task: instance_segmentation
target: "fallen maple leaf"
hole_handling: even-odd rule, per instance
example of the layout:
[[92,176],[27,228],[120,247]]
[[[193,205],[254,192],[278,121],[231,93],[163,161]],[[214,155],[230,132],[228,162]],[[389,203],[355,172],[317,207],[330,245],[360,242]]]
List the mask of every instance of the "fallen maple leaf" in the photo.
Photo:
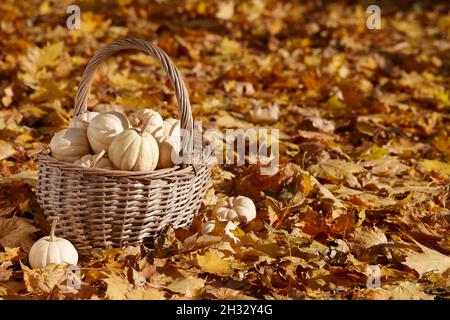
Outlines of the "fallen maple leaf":
[[106,298],[113,300],[159,300],[164,298],[162,293],[150,288],[148,289],[136,289],[125,279],[117,275],[107,275],[109,276],[101,281],[105,282],[107,285],[107,289],[105,294]]
[[384,176],[393,176],[402,174],[406,172],[409,168],[409,167],[402,163],[399,159],[393,158],[384,158],[382,159],[376,159],[365,161],[362,165],[366,168],[371,168],[371,173],[375,175]]
[[109,277],[105,279],[101,280],[106,283],[107,287],[107,289],[105,295],[108,298],[112,300],[122,300],[126,299],[126,295],[127,291],[131,290],[132,288],[130,283],[124,279],[118,276],[113,275],[109,275]]
[[196,259],[199,266],[203,271],[221,276],[230,275],[233,271],[231,264],[229,261],[223,259],[224,254],[218,250],[210,249],[205,254],[201,255],[197,255]]
[[0,252],[0,266],[3,262],[10,261],[11,261],[19,259],[24,256],[19,247],[13,248],[6,247],[5,250],[5,252]]
[[200,278],[189,276],[190,277],[179,279],[177,279],[167,286],[167,289],[177,293],[180,293],[187,296],[191,296],[196,293],[199,289],[204,287],[205,283],[205,280]]
[[0,218],[0,244],[4,247],[21,247],[25,252],[29,252],[34,242],[30,237],[31,234],[39,230],[31,224],[31,220],[23,218],[17,217],[7,219],[5,218]]
[[133,289],[127,292],[126,293],[125,295],[127,300],[163,300],[164,298],[163,294],[155,289],[151,289],[147,288],[148,289]]
[[419,167],[424,170],[428,172],[434,171],[444,175],[449,175],[450,177],[450,164],[436,160],[423,160],[419,162]]
[[0,184],[13,182],[18,181],[23,181],[33,187],[35,187],[37,183],[38,176],[38,172],[35,170],[24,170],[26,171],[21,171],[20,173],[12,175],[8,177],[0,179]]
[[422,275],[428,272],[433,272],[441,274],[447,274],[450,270],[450,257],[446,256],[439,252],[417,243],[421,249],[423,251],[421,252],[410,251],[407,256],[404,264],[411,268],[415,270],[421,275]]
[[235,4],[231,1],[227,1],[229,2],[221,2],[219,5],[218,12],[217,10],[216,17],[219,19],[225,20],[229,20],[233,17],[234,13],[234,8]]
[[376,245],[383,244],[388,242],[387,238],[385,234],[380,228],[374,227],[373,229],[365,227],[361,227],[356,229],[352,232],[353,238],[349,243],[352,250],[361,250],[368,249]]
[[421,284],[405,281],[398,283],[400,284],[383,287],[383,289],[388,295],[388,299],[393,300],[433,300],[435,296],[423,292],[423,288]]
[[366,170],[364,168],[354,163],[343,161],[344,160],[331,159],[309,167],[308,170],[310,172],[317,178],[323,179],[335,183],[339,183],[343,181],[343,180],[347,182],[350,187],[359,187],[361,186],[354,174],[363,172]]
[[20,263],[23,272],[25,285],[28,292],[37,294],[42,293],[49,293],[53,291],[56,286],[62,283],[66,279],[65,275],[66,275],[65,265],[61,264],[57,265],[53,264],[42,269],[31,269],[22,263]]
[[6,159],[7,158],[11,156],[16,152],[15,150],[10,143],[4,141],[0,141],[0,160]]

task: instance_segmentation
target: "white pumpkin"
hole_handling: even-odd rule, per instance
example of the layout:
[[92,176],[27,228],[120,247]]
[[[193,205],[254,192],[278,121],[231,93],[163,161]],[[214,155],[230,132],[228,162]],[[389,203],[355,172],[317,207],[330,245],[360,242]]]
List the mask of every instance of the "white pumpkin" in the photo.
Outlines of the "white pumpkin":
[[217,217],[217,219],[222,221],[233,220],[237,220],[246,224],[256,218],[256,207],[251,199],[243,196],[238,196],[236,197],[231,197],[225,200],[220,201],[213,210],[213,216]]
[[172,136],[173,135],[180,135],[180,121],[176,119],[172,118],[170,118],[165,120],[163,125],[164,127],[164,134]]
[[53,220],[51,229],[50,236],[46,236],[38,240],[32,247],[29,254],[29,262],[32,268],[44,268],[51,264],[61,264],[63,263],[71,265],[76,265],[78,261],[78,254],[74,246],[66,239],[55,237],[55,230],[58,219],[57,217]]
[[129,128],[129,124],[128,120],[125,115],[121,113],[112,111],[113,112],[108,112],[99,114],[92,119],[89,124],[87,131],[87,136],[90,144],[94,152],[98,153],[103,150],[107,152],[112,141],[118,134]]
[[[237,244],[241,243],[240,239],[235,236],[232,232],[232,231],[236,230],[237,226],[237,225],[230,221],[228,221],[224,229],[224,239],[228,239]],[[211,233],[214,229],[216,224],[216,221],[207,221],[202,224],[202,234],[207,234]]]
[[251,110],[250,111],[251,120],[256,123],[273,122],[277,121],[279,117],[279,107],[276,103],[266,108],[260,105],[257,106]]
[[156,138],[158,146],[159,152],[159,156],[158,163],[156,169],[166,168],[174,167],[174,163],[177,163],[179,152],[179,150],[176,145],[175,138],[168,136],[160,136]]
[[86,136],[86,130],[81,128],[68,128],[60,131],[56,133],[53,137],[50,142],[50,147],[52,156],[57,159],[60,160],[72,162],[80,158],[87,153],[89,153],[89,144],[88,140]]
[[147,124],[150,122],[147,119],[141,129],[132,128],[125,130],[114,138],[110,146],[109,153],[109,158],[115,166],[121,170],[130,171],[151,171],[155,169],[158,163],[159,155],[158,145],[154,137],[146,131]]
[[149,109],[140,109],[130,114],[128,118],[131,124],[132,125],[137,128],[141,128],[145,121],[149,121],[146,128],[146,131],[151,134],[155,137],[163,133],[163,127],[164,123],[163,119],[159,113],[153,110]]
[[175,146],[179,151],[181,145],[180,138],[180,121],[176,119],[172,118],[171,118],[164,120],[163,133],[165,136],[169,136],[173,138],[175,142]]
[[82,128],[87,129],[88,126],[90,122],[93,118],[99,114],[98,112],[85,112],[81,114],[75,117],[74,117],[69,126],[69,127],[78,128]]
[[108,158],[104,157],[105,152],[103,149],[100,153],[93,155],[89,154],[84,156],[80,159],[74,162],[74,164],[79,165],[83,167],[90,168],[99,168],[104,169],[113,170],[113,166],[111,162]]

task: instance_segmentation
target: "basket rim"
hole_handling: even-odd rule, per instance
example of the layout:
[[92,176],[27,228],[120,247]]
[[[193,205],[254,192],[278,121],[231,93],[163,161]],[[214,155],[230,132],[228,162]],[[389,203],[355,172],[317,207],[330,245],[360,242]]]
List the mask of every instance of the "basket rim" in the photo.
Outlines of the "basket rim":
[[37,154],[38,162],[44,161],[47,165],[51,165],[67,171],[76,171],[85,174],[111,177],[118,178],[151,178],[155,179],[166,178],[174,178],[186,175],[195,174],[203,168],[212,166],[212,155],[209,148],[202,148],[203,152],[201,157],[198,157],[196,162],[182,165],[179,165],[169,168],[156,169],[152,171],[126,171],[114,169],[113,170],[100,168],[93,168],[83,167],[79,165],[75,165],[74,163],[57,159],[51,156],[51,149],[48,147]]

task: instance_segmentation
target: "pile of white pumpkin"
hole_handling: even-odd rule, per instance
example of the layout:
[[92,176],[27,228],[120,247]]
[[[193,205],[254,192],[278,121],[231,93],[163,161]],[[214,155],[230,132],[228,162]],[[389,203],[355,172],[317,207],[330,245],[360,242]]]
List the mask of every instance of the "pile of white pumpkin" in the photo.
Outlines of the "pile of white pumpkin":
[[127,116],[119,112],[112,111],[100,113],[96,112],[85,112],[75,117],[68,128],[60,131],[55,134],[50,143],[51,154],[56,159],[74,163],[83,167],[87,167],[113,170],[134,171],[152,171],[156,169],[168,168],[174,166],[174,161],[180,152],[180,122],[172,118],[164,120],[158,112],[150,109],[140,109]]
[[218,202],[212,211],[212,216],[216,219],[214,220],[207,221],[202,224],[202,234],[207,234],[212,233],[216,226],[216,221],[225,222],[224,231],[224,235],[226,239],[238,244],[240,243],[240,239],[232,233],[238,228],[238,224],[247,224],[256,218],[256,208],[254,202],[250,198],[240,195],[235,197],[227,197]]

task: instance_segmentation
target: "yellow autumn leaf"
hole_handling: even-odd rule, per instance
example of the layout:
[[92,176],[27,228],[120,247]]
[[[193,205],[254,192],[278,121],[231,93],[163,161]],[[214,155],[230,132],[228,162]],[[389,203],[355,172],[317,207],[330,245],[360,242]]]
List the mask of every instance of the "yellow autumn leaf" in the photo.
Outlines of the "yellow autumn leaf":
[[234,3],[231,1],[226,1],[228,2],[223,2],[219,3],[219,7],[217,12],[216,14],[217,19],[228,20],[232,18],[234,14]]
[[129,90],[137,90],[141,89],[145,87],[145,85],[137,80],[136,80],[121,73],[109,73],[108,76],[109,79],[113,85],[119,88]]
[[204,272],[215,274],[221,276],[225,276],[229,275],[233,273],[232,264],[228,261],[223,259],[224,254],[218,250],[210,249],[205,254],[201,255],[197,255],[196,259],[199,266]]
[[242,48],[239,42],[236,41],[228,38],[223,38],[223,39],[220,44],[219,50],[222,54],[232,56],[232,55],[236,55],[242,52]]
[[26,286],[27,291],[31,293],[48,293],[52,292],[55,287],[61,283],[66,280],[66,272],[64,264],[53,264],[46,267],[42,269],[30,269],[25,265],[20,262],[21,267],[23,272],[24,282]]
[[36,64],[38,68],[46,67],[47,66],[51,67],[56,66],[59,62],[59,58],[64,48],[64,43],[61,41],[51,44],[47,44],[44,48],[40,49],[38,59],[36,60]]
[[178,279],[174,281],[169,285],[166,288],[174,292],[183,294],[184,295],[191,295],[201,288],[203,288],[205,284],[205,280],[200,278],[189,276],[189,277]]
[[39,7],[39,12],[41,15],[45,15],[51,13],[52,11],[52,7],[48,1],[43,1]]
[[102,280],[107,285],[107,289],[105,295],[108,299],[113,300],[160,300],[165,298],[162,293],[150,288],[146,289],[135,289],[132,284],[125,279],[117,275],[108,275],[108,277]]
[[105,21],[104,17],[103,16],[94,14],[92,11],[87,11],[81,15],[81,27],[80,31],[84,33],[90,33],[104,29],[100,27],[105,27],[109,25],[110,24],[110,20],[109,19]]
[[20,249],[20,247],[11,248],[7,247],[5,248],[5,252],[0,252],[0,264],[1,264],[6,261],[10,261],[15,260],[23,256],[23,254]]
[[241,228],[237,227],[236,228],[236,229],[230,231],[234,236],[239,238],[245,236],[245,233]]
[[129,300],[161,300],[165,299],[163,293],[153,289],[145,288],[147,289],[133,289],[127,292],[125,297]]
[[2,160],[8,158],[14,154],[15,152],[15,150],[10,143],[4,141],[0,141],[0,160]]
[[374,144],[359,157],[362,160],[367,160],[382,159],[385,155],[389,154],[389,150],[388,150],[383,147],[379,147],[375,144]]
[[410,192],[406,197],[398,201],[397,200],[397,204],[400,206],[403,206],[407,204],[412,198],[414,194],[414,192]]
[[108,298],[112,300],[126,300],[126,294],[132,287],[130,283],[124,279],[118,276],[112,275],[111,275],[107,278],[102,280],[107,284],[107,289],[105,295]]
[[427,160],[429,159],[420,161],[419,166],[422,169],[428,172],[434,171],[441,174],[446,175],[450,175],[450,164],[436,160]]

